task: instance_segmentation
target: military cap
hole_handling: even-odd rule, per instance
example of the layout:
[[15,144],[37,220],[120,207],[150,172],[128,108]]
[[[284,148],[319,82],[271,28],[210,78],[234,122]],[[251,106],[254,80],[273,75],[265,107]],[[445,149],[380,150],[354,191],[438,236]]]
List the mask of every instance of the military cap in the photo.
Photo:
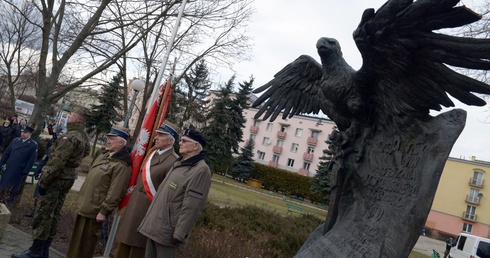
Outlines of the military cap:
[[88,110],[84,107],[80,106],[76,106],[72,108],[71,112],[76,113],[86,119],[88,115]]
[[22,127],[21,132],[27,132],[31,133],[34,132],[34,129],[28,126],[25,126],[25,128],[23,128]]
[[129,134],[124,129],[120,128],[112,127],[110,132],[105,135],[108,136],[118,136],[126,140],[130,139],[129,138]]
[[156,128],[156,132],[170,135],[176,140],[178,140],[179,136],[179,135],[175,129],[171,126],[165,123],[157,129]]
[[193,129],[188,129],[184,131],[183,136],[185,136],[191,139],[200,143],[203,148],[205,147],[206,143],[205,139],[204,138],[201,134],[201,133]]

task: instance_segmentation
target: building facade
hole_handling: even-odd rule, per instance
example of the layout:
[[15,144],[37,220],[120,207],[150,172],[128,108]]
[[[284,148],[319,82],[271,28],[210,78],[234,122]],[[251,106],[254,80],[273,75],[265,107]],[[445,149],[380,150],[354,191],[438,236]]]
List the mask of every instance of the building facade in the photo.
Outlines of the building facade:
[[250,108],[243,111],[246,122],[243,132],[243,139],[246,140],[238,145],[241,147],[245,146],[246,141],[254,140],[254,160],[259,163],[301,174],[307,176],[314,176],[318,165],[323,154],[323,150],[327,149],[328,146],[326,142],[335,125],[334,122],[326,118],[321,118],[312,116],[296,115],[291,118],[285,119],[281,119],[281,114],[273,123],[267,120],[257,119],[253,119],[258,110],[254,108]]
[[441,233],[453,235],[457,235],[462,232],[471,234],[483,237],[490,238],[490,186],[484,181],[486,174],[490,172],[490,162],[480,161],[474,157],[470,160],[458,159],[450,157],[447,161],[440,180],[430,213],[425,224],[426,227]]

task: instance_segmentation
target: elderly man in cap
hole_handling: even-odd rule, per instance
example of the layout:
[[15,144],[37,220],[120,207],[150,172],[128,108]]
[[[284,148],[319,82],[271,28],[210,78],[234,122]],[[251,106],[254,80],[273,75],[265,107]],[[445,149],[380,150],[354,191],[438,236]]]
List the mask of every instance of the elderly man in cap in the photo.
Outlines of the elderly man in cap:
[[137,229],[143,219],[158,188],[171,168],[178,156],[175,152],[173,146],[179,136],[175,129],[168,122],[156,130],[155,143],[149,152],[142,164],[139,177],[119,225],[116,237],[119,243],[115,258],[135,258],[144,257],[146,242],[146,237],[137,232]]
[[125,192],[131,176],[131,157],[126,146],[129,135],[123,130],[116,128],[112,128],[111,132],[107,134],[107,142],[106,150],[99,154],[94,160],[86,178],[79,192],[78,205],[78,212],[73,232],[67,254],[67,257],[74,258],[80,258],[93,257],[102,226],[105,221],[114,209],[116,209]]
[[185,244],[189,237],[189,235],[205,205],[211,184],[211,172],[204,160],[205,156],[203,150],[206,144],[205,140],[199,132],[192,129],[187,129],[183,134],[179,142],[181,158],[177,159],[172,169],[160,185],[154,198],[138,230],[142,234],[148,238],[146,248],[145,258],[152,258],[157,257],[162,258],[175,257],[178,248],[181,244]]
[[0,161],[0,167],[5,166],[0,182],[0,198],[9,208],[18,202],[18,197],[21,192],[22,187],[32,166],[36,162],[38,146],[36,142],[30,138],[34,130],[31,127],[27,126],[21,130],[21,136],[13,139],[5,151]]
[[77,175],[76,168],[82,163],[82,159],[89,154],[90,149],[89,140],[85,130],[86,113],[85,109],[79,107],[75,107],[68,117],[67,124],[67,133],[56,141],[51,148],[48,161],[42,169],[43,176],[38,183],[40,197],[34,215],[32,227],[33,243],[29,249],[21,253],[12,255],[12,258],[29,258],[48,257],[49,253],[49,248],[57,231],[58,223],[60,219],[60,212],[65,200],[66,196],[73,185]]

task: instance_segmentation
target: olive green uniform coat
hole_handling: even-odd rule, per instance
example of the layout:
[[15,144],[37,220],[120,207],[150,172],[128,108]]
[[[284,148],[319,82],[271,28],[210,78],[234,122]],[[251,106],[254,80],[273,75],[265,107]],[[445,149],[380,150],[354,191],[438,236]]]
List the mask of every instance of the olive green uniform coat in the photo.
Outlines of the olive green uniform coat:
[[97,156],[92,163],[90,170],[79,192],[78,205],[78,214],[67,255],[67,257],[74,258],[81,258],[92,257],[94,253],[102,224],[96,221],[96,216],[100,213],[108,218],[113,210],[117,209],[120,201],[124,195],[131,177],[131,161],[130,154],[125,146],[122,149],[112,154],[105,152]]

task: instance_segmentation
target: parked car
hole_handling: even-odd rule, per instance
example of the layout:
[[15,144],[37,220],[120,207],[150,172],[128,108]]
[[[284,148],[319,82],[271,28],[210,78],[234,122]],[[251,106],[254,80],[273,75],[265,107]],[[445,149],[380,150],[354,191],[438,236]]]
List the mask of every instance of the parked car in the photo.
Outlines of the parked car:
[[455,245],[451,248],[450,255],[451,258],[490,258],[490,239],[482,237],[472,235],[464,233],[462,233],[455,239]]

